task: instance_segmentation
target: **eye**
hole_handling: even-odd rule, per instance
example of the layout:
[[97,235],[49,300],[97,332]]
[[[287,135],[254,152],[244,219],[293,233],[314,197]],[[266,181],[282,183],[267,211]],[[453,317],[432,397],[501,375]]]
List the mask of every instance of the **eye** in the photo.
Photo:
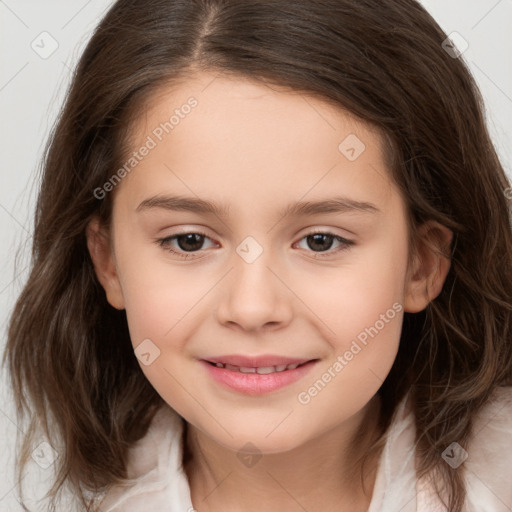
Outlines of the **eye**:
[[[194,253],[202,251],[205,240],[211,240],[204,232],[189,232],[187,233],[182,233],[156,240],[156,242],[167,251],[183,259],[189,259],[198,257]],[[302,238],[297,244],[299,244],[304,240],[314,254],[314,258],[321,258],[331,256],[343,250],[347,250],[355,243],[352,241],[330,232],[320,231],[315,231]],[[333,250],[331,250],[334,243],[338,243],[340,245]]]
[[[201,250],[205,239],[210,239],[205,233],[199,232],[189,232],[187,233],[182,233],[161,239],[157,239],[156,242],[165,249],[171,253],[176,255],[179,257],[186,259],[190,257],[196,257],[190,254]],[[176,242],[178,247],[172,246],[173,242]]]
[[[320,231],[315,231],[302,238],[298,244],[305,240],[308,247],[313,250],[315,258],[321,258],[330,256],[344,250],[348,250],[350,246],[354,245],[354,241],[346,239],[340,236],[330,232]],[[335,242],[340,244],[336,249],[330,250]]]

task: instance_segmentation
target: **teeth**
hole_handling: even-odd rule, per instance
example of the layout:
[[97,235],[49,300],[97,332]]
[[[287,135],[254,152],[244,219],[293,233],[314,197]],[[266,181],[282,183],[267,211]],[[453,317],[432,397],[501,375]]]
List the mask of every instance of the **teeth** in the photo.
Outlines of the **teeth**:
[[258,374],[266,374],[275,373],[276,369],[275,367],[258,367],[256,371],[257,371]]
[[300,364],[281,365],[265,367],[257,367],[259,368],[251,367],[239,367],[229,364],[224,364],[219,362],[214,365],[219,368],[224,368],[233,371],[237,371],[243,373],[256,373],[264,375],[265,374],[269,374],[277,372],[281,372],[287,370],[293,370],[297,368]]
[[254,368],[240,367],[239,370],[242,373],[256,373],[256,368]]

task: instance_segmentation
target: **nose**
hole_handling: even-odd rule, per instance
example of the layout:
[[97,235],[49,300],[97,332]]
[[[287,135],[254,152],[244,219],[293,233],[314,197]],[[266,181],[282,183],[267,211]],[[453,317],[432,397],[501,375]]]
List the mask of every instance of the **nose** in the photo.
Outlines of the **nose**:
[[286,280],[280,273],[271,256],[270,250],[264,250],[258,258],[251,262],[236,253],[232,257],[233,268],[221,285],[218,306],[216,310],[216,317],[218,322],[226,326],[246,331],[259,331],[273,329],[280,329],[290,323],[293,313],[292,304],[293,292],[287,287]]

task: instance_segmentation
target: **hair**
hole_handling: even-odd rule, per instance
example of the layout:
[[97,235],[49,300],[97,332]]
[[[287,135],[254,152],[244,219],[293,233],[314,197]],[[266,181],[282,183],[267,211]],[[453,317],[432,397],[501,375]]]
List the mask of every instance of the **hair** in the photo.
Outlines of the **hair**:
[[[512,290],[512,234],[506,190],[510,185],[486,128],[483,99],[463,59],[450,56],[441,46],[447,35],[416,0],[305,0],[286,2],[279,0],[118,0],[99,23],[77,66],[65,102],[45,148],[36,210],[30,274],[12,312],[3,364],[7,362],[19,418],[29,422],[17,460],[19,487],[37,434],[41,430],[55,447],[62,443],[50,496],[55,498],[68,482],[87,510],[92,510],[93,500],[87,497],[127,478],[128,449],[145,434],[155,413],[165,403],[143,374],[131,347],[125,312],[111,308],[95,274],[86,241],[86,226],[95,215],[108,227],[114,193],[99,199],[93,193],[121,166],[128,149],[128,129],[157,90],[205,70],[292,88],[336,105],[379,130],[389,142],[390,175],[405,198],[413,250],[419,225],[433,219],[454,232],[450,252],[451,266],[441,292],[420,314],[405,313],[398,353],[392,369],[379,390],[382,405],[379,418],[383,431],[389,426],[398,401],[410,391],[417,435],[418,477],[432,472],[437,489],[446,486],[449,511],[460,512],[466,498],[462,469],[451,469],[439,455],[454,440],[466,447],[476,413],[490,399],[495,387],[512,384],[511,304]],[[382,433],[362,459],[385,442]]]

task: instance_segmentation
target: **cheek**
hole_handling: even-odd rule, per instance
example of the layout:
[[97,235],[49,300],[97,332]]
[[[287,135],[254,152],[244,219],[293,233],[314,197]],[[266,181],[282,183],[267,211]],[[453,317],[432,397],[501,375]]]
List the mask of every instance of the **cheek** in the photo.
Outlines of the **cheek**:
[[189,312],[193,313],[193,306],[207,289],[208,283],[195,278],[190,266],[186,265],[181,266],[165,259],[165,252],[153,242],[131,235],[128,229],[119,229],[115,249],[118,270],[132,343],[135,347],[145,339],[162,340],[173,333],[174,326],[181,324],[181,319],[188,318]]
[[[311,394],[305,389],[304,401],[313,400],[318,408],[327,407],[330,402],[342,399],[347,406],[356,410],[359,404],[374,395],[385,379],[395,360],[399,345],[403,316],[403,295],[407,258],[407,244],[398,232],[396,238],[385,236],[355,254],[353,259],[347,261],[347,266],[329,270],[329,275],[319,281],[324,286],[313,286],[313,281],[308,279],[298,294],[307,298],[307,304],[317,315],[316,326],[331,346],[332,354],[325,365],[311,381]],[[324,391],[323,383],[329,382]]]
[[[397,308],[394,304],[402,305],[407,259],[407,246],[399,237],[393,241],[386,237],[382,237],[347,256],[343,263],[336,267],[313,270],[302,274],[300,278],[294,281],[294,290],[314,314],[317,320],[317,326],[336,349],[341,348],[351,339],[380,320],[382,314],[394,321]],[[395,337],[400,333],[400,322],[386,322],[386,336]],[[391,329],[391,324],[398,324],[395,328]]]
[[331,347],[331,354],[320,369],[304,383],[297,400],[305,414],[318,418],[318,422],[328,428],[355,413],[375,395],[387,376],[395,360],[399,345],[403,318],[403,269],[397,264],[396,253],[390,250],[387,254],[380,252],[380,259],[374,261],[372,265],[363,265],[328,281],[329,285],[322,294],[314,287],[315,292],[309,295],[308,303],[321,319],[316,321],[316,326]]
[[124,275],[127,279],[123,285],[127,318],[132,341],[135,347],[142,339],[148,338],[157,340],[170,339],[180,340],[176,335],[189,320],[194,317],[194,306],[208,290],[207,283],[199,283],[192,279],[186,279],[185,276],[191,277],[188,271],[185,275],[180,269],[171,271],[169,266],[163,265],[161,269],[157,264],[127,272],[133,276]]
[[152,265],[137,266],[127,262],[123,275],[123,289],[127,319],[131,340],[142,371],[155,389],[169,404],[181,413],[191,414],[195,408],[190,407],[190,397],[186,390],[190,382],[190,376],[195,369],[187,357],[188,346],[187,342],[200,321],[197,317],[199,301],[212,285],[198,278],[190,279],[193,274],[188,271],[153,261]]

